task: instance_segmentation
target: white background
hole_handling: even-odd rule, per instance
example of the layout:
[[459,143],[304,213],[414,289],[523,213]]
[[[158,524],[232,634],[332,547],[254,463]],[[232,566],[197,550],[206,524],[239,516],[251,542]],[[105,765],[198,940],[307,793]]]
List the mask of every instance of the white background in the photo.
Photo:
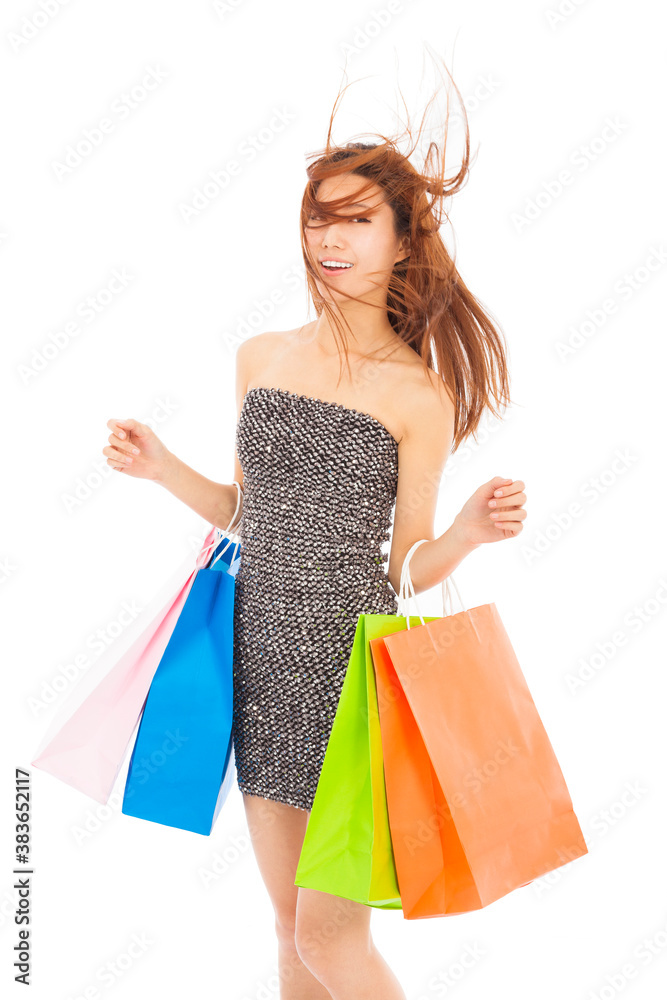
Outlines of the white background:
[[[664,631],[667,573],[662,507],[665,486],[663,410],[665,311],[664,48],[656,4],[607,2],[527,2],[275,3],[71,2],[65,5],[7,0],[2,7],[0,272],[3,284],[1,610],[3,662],[3,842],[0,889],[3,980],[13,977],[13,769],[28,766],[42,734],[78,681],[61,680],[94,631],[112,626],[126,600],[145,606],[208,528],[201,518],[156,485],[110,473],[103,455],[109,417],[157,417],[160,437],[184,461],[219,483],[233,480],[235,349],[241,339],[267,329],[288,329],[315,317],[302,280],[290,288],[285,274],[301,265],[297,223],[307,155],[321,148],[345,61],[352,82],[333,131],[336,141],[394,129],[399,85],[416,122],[433,83],[425,41],[445,60],[467,102],[475,161],[467,188],[449,205],[454,231],[443,232],[464,280],[495,317],[507,337],[514,406],[450,459],[441,488],[436,529],[443,532],[472,491],[497,474],[525,481],[528,517],[520,537],[478,548],[454,574],[467,606],[496,601],[565,775],[591,853],[477,913],[457,918],[405,921],[400,912],[373,912],[372,933],[411,999],[502,997],[525,1000],[656,1000],[667,982],[665,820]],[[33,997],[60,1000],[99,986],[99,997],[277,997],[273,914],[249,845],[240,792],[235,786],[210,838],[133,819],[115,807],[94,823],[98,804],[33,767]],[[188,222],[181,209],[229,159],[241,159],[243,169]],[[110,989],[96,979],[99,968],[123,955],[135,933],[152,942]],[[78,165],[58,175],[67,152],[106,116],[115,127]],[[100,301],[115,269],[132,277],[88,324],[76,310],[89,295]],[[292,117],[250,161],[240,150],[269,123],[276,108]],[[111,111],[152,69],[162,77],[125,118]],[[38,369],[37,357],[75,319],[80,329]],[[451,125],[449,173],[458,167],[462,130]],[[227,868],[206,887],[201,875],[223,857]],[[480,957],[459,978],[461,954],[474,946]],[[283,304],[258,311],[278,291]],[[423,605],[438,614],[438,590]],[[557,190],[562,170],[573,182]],[[63,689],[47,703],[55,679]]]

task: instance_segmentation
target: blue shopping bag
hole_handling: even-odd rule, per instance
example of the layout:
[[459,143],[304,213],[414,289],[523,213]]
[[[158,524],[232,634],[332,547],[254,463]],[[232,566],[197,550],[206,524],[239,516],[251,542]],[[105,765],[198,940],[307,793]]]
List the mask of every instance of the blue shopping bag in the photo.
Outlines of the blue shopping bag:
[[239,544],[234,546],[224,537],[216,546],[207,565],[198,569],[190,591],[149,688],[127,774],[122,809],[124,814],[209,836],[232,783],[233,756],[232,733],[233,691],[233,622],[235,578],[240,563]]

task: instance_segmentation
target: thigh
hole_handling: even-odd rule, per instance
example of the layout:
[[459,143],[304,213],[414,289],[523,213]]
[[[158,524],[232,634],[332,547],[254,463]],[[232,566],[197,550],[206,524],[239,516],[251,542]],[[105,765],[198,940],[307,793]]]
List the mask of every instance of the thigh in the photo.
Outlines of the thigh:
[[294,883],[299,856],[302,848],[309,812],[286,804],[258,796],[242,793],[243,800],[253,849],[261,875],[270,897],[275,912],[277,928],[293,935],[299,889]]

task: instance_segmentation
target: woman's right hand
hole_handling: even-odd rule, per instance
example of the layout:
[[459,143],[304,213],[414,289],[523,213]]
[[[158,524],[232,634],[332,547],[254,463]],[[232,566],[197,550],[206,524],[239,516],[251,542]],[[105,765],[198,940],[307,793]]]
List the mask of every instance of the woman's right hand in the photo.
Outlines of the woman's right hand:
[[109,437],[109,445],[102,450],[107,459],[107,465],[132,477],[155,480],[162,477],[168,461],[172,455],[150,427],[134,419],[110,419],[106,425],[112,432]]

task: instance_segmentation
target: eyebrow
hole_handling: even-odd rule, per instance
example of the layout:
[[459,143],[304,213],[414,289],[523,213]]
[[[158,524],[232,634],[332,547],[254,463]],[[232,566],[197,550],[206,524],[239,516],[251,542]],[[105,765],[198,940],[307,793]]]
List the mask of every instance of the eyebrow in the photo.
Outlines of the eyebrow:
[[371,206],[366,203],[351,203],[348,207],[360,207],[366,209],[374,210],[379,209],[380,205],[375,206]]

